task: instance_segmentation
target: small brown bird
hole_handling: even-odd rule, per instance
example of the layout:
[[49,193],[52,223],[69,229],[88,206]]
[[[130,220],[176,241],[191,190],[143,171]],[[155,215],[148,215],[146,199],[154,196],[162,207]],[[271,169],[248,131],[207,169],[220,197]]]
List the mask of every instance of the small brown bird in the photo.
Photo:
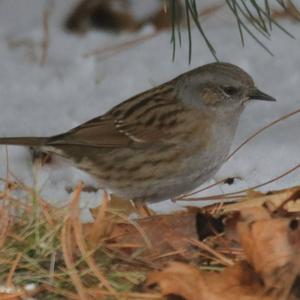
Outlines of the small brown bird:
[[175,197],[183,193],[189,192],[205,182],[213,176],[225,161],[231,146],[240,116],[246,104],[252,99],[275,101],[273,97],[263,93],[256,88],[252,79],[247,73],[237,66],[227,63],[218,62],[205,65],[183,74],[170,81],[131,98],[116,106],[103,115],[93,119],[65,133],[50,137],[36,137],[0,138],[0,144],[9,144],[39,147],[44,151],[55,153],[71,160],[78,167],[88,172],[96,177],[102,187],[124,198],[136,201],[146,201],[153,202]]

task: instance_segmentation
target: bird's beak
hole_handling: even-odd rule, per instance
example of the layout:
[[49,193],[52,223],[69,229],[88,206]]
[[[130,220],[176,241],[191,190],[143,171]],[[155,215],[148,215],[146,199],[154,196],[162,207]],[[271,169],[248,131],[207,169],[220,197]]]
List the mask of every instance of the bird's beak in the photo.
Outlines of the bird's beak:
[[267,101],[276,101],[276,99],[269,95],[264,93],[258,89],[256,88],[252,90],[249,96],[250,99],[260,100]]

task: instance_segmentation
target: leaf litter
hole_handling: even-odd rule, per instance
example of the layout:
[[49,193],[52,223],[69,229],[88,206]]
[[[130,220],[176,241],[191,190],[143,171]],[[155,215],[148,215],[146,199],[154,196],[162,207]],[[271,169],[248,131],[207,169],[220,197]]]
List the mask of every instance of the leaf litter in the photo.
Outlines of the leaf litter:
[[252,191],[247,193],[242,200],[200,208],[188,207],[183,211],[165,215],[152,215],[145,218],[133,218],[139,211],[127,201],[105,194],[100,206],[90,210],[95,220],[90,223],[81,223],[80,216],[79,202],[83,185],[79,184],[72,193],[69,206],[58,208],[46,203],[34,189],[21,183],[6,180],[5,188],[0,194],[0,299],[163,299],[167,296],[176,296],[188,300],[217,299],[261,299],[268,300],[299,299],[300,287],[300,219],[300,186],[266,194]]

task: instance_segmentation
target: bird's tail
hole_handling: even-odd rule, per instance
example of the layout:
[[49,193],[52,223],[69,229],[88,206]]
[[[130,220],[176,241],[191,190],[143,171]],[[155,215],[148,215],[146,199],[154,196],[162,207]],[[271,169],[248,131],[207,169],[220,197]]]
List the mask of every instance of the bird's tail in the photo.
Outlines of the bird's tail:
[[49,139],[50,138],[40,137],[8,137],[6,138],[0,138],[0,145],[12,145],[31,146],[35,146],[37,147],[45,145]]

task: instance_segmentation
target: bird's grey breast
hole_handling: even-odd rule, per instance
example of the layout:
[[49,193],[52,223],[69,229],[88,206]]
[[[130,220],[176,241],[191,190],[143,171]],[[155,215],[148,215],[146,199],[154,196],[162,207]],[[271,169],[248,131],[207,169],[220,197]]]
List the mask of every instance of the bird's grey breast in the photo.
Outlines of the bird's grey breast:
[[201,121],[202,125],[204,124],[206,128],[200,128],[198,133],[200,144],[195,138],[195,142],[190,144],[190,148],[194,148],[194,154],[190,156],[185,160],[184,164],[190,175],[187,179],[188,180],[194,181],[194,186],[197,187],[209,179],[215,174],[225,161],[231,147],[239,120],[240,112],[230,113],[219,116],[218,113],[211,115],[206,121],[206,126],[205,122]]

